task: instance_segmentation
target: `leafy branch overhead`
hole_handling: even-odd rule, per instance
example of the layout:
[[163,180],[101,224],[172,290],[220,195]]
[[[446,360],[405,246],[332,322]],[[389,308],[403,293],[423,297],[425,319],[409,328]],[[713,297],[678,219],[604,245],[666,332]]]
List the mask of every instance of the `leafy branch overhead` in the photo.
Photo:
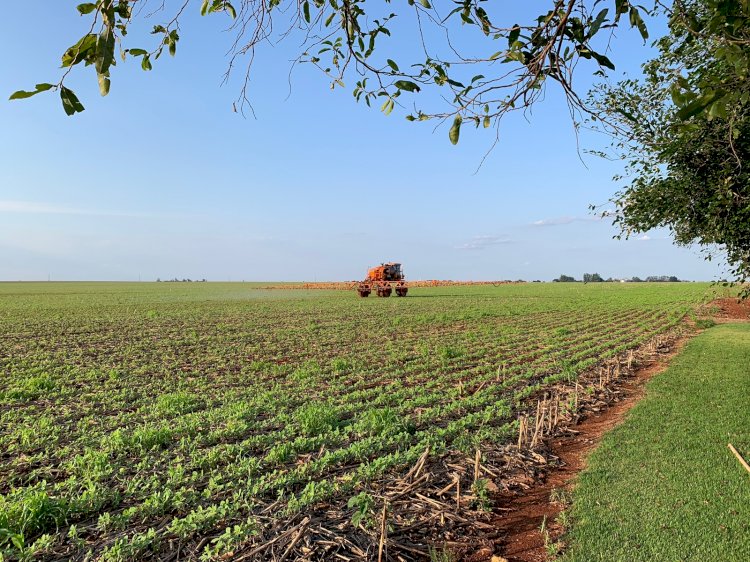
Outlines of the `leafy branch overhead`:
[[[548,80],[560,85],[573,111],[590,110],[573,87],[574,70],[581,59],[592,61],[591,73],[598,74],[615,67],[606,50],[610,32],[627,18],[627,25],[637,29],[644,41],[649,37],[643,17],[647,10],[626,0],[549,0],[549,8],[538,14],[530,12],[526,23],[502,22],[505,9],[483,0],[440,1],[433,4],[428,0],[394,0],[376,4],[358,0],[164,0],[160,2],[144,0],[101,0],[77,5],[77,12],[90,19],[88,31],[62,55],[63,74],[57,82],[39,84],[34,90],[15,92],[10,99],[26,98],[45,91],[59,91],[67,114],[83,111],[83,105],[64,82],[71,69],[81,64],[94,67],[102,96],[110,91],[112,70],[118,59],[139,58],[142,69],[148,71],[165,50],[175,56],[181,21],[192,9],[204,16],[219,14],[227,17],[233,34],[227,74],[244,60],[245,76],[237,101],[241,111],[247,102],[250,71],[256,49],[262,42],[288,39],[296,32],[304,44],[296,62],[312,64],[321,70],[334,89],[352,81],[354,98],[371,106],[375,101],[386,115],[399,106],[410,121],[452,119],[449,140],[457,144],[461,127],[466,124],[488,128],[510,111],[527,108],[540,98]],[[161,20],[151,30],[156,40],[150,45],[129,45],[127,34],[132,25],[144,25],[149,18]],[[408,113],[402,105],[407,99],[414,109]]]

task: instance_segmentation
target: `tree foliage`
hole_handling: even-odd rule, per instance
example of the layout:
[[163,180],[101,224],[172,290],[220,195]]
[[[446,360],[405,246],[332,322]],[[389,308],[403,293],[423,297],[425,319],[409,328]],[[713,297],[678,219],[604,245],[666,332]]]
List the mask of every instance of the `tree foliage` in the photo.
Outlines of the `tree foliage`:
[[600,282],[604,282],[604,279],[597,273],[589,274],[591,273],[584,273],[583,276],[583,282],[585,283]]
[[625,236],[657,227],[669,227],[677,244],[697,244],[725,250],[733,274],[739,282],[750,277],[750,169],[750,90],[747,79],[750,68],[750,2],[734,0],[697,0],[683,5],[671,14],[670,33],[658,42],[659,56],[645,65],[643,80],[630,80],[597,92],[599,106],[609,120],[604,128],[614,135],[614,154],[628,161],[628,184],[615,197],[615,220]]
[[[76,65],[93,66],[102,96],[110,91],[112,70],[118,59],[136,58],[147,72],[165,51],[175,56],[180,38],[180,22],[190,10],[199,10],[202,15],[220,14],[228,17],[233,34],[228,73],[244,61],[247,73],[235,106],[242,110],[248,99],[248,78],[257,48],[265,41],[299,40],[303,46],[297,62],[311,64],[322,70],[333,89],[350,83],[354,97],[368,105],[377,104],[386,115],[401,106],[409,121],[437,119],[452,121],[448,136],[452,144],[458,142],[463,125],[489,128],[508,112],[529,107],[542,96],[548,81],[560,85],[573,111],[588,109],[573,86],[573,71],[582,60],[592,60],[591,72],[600,73],[615,66],[606,53],[609,32],[626,20],[645,40],[648,36],[643,9],[627,0],[547,0],[547,7],[538,14],[532,9],[527,22],[503,22],[507,7],[492,5],[485,0],[411,0],[388,0],[376,3],[363,0],[119,0],[100,0],[77,5],[77,11],[88,20],[88,30],[62,57],[63,75],[57,82],[38,84],[33,90],[16,92],[11,99],[26,98],[48,90],[59,91],[65,112],[70,115],[84,110],[75,93],[65,87],[65,78]],[[151,31],[155,39],[151,45],[131,45],[127,35],[130,28],[150,20],[160,20]],[[429,91],[437,95],[416,96]],[[410,113],[405,110],[406,105],[414,105]]]

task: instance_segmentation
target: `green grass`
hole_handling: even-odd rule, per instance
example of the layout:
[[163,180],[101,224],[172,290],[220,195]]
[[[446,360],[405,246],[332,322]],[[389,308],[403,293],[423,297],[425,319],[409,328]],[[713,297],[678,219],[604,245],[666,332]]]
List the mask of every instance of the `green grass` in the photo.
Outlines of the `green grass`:
[[730,441],[746,459],[750,457],[750,325],[730,324],[711,328],[689,343],[667,371],[650,381],[646,397],[631,411],[626,422],[606,436],[600,447],[593,453],[577,484],[572,511],[573,525],[567,537],[570,545],[564,561],[750,561],[750,477],[727,448]]

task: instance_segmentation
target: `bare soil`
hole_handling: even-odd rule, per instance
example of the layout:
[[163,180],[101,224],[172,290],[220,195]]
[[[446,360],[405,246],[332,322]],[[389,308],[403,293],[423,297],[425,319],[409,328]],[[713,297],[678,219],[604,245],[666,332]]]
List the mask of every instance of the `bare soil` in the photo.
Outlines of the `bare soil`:
[[750,299],[743,301],[739,301],[735,298],[726,298],[713,301],[708,308],[708,313],[712,315],[715,321],[720,322],[737,321],[739,320],[746,321],[750,320]]

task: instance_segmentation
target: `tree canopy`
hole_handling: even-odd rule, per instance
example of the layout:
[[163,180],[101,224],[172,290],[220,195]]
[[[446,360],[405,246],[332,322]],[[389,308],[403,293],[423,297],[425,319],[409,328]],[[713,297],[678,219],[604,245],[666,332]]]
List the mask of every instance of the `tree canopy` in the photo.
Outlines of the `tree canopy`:
[[[669,34],[658,41],[659,56],[644,65],[644,79],[624,81],[613,87],[604,87],[595,93],[593,102],[608,117],[603,128],[614,135],[613,154],[628,161],[627,184],[614,198],[616,220],[625,236],[657,227],[669,227],[677,244],[686,245],[698,243],[708,248],[724,249],[735,279],[742,281],[750,277],[750,173],[747,168],[750,157],[750,87],[746,84],[750,66],[750,3],[712,0],[684,3],[682,15],[671,18]],[[750,294],[750,288],[745,288],[744,295]]]

